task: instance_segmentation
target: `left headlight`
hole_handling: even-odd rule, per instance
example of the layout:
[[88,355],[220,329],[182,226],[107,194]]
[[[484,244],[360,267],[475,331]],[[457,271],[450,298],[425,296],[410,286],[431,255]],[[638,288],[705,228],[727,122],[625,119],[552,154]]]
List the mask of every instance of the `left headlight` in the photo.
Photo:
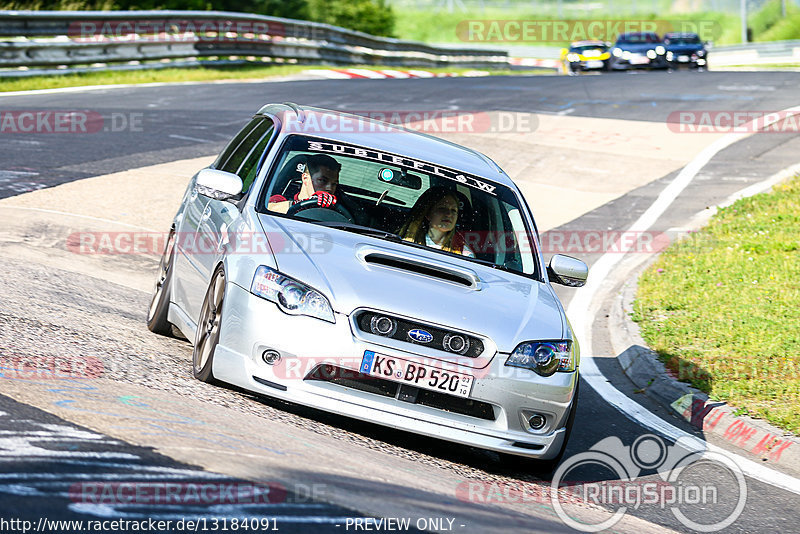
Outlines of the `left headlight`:
[[331,306],[326,297],[314,289],[279,272],[262,265],[257,268],[250,289],[253,294],[276,303],[281,310],[288,314],[295,315],[305,315],[321,319],[335,324],[335,317]]
[[517,346],[505,363],[506,366],[517,367],[529,369],[542,376],[550,376],[557,372],[570,372],[575,370],[575,356],[572,341],[568,341],[524,342]]
[[655,49],[656,53],[659,55],[664,55],[666,51],[665,47],[661,46],[657,46]]

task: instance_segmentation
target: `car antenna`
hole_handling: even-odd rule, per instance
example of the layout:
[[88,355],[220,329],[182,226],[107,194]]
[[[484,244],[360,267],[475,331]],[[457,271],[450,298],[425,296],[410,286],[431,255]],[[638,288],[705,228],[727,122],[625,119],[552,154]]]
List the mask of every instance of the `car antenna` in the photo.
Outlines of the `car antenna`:
[[296,114],[300,123],[304,122],[306,117],[304,111],[295,103],[286,101],[284,104],[292,109]]

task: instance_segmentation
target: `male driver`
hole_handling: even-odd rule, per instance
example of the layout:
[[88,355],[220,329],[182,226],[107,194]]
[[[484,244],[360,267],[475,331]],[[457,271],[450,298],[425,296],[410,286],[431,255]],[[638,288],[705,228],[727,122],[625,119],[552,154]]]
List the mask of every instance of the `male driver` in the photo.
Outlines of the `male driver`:
[[336,204],[337,200],[334,194],[339,182],[339,172],[342,166],[335,158],[325,154],[315,154],[308,157],[302,175],[302,184],[299,192],[290,200],[283,196],[278,194],[271,196],[268,203],[268,210],[287,214],[289,207],[304,200],[316,197],[317,205],[321,207],[330,207]]

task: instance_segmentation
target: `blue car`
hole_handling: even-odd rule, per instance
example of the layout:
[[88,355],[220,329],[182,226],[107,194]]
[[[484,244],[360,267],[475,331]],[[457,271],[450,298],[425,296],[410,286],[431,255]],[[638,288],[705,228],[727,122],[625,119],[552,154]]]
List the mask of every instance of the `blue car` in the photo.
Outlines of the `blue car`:
[[707,66],[708,54],[704,43],[696,33],[667,33],[664,37],[664,46],[666,50],[666,59],[669,67],[674,68],[678,68],[683,65],[693,68],[702,68]]
[[667,68],[666,49],[662,41],[656,33],[646,32],[633,32],[620,34],[611,50],[611,68],[617,70],[636,68]]

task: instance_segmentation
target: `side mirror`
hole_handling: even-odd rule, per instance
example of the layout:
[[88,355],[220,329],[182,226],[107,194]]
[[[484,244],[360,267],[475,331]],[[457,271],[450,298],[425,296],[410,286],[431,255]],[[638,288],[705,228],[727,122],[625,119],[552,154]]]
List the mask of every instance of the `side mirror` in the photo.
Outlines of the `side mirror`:
[[214,199],[223,201],[234,200],[241,198],[243,183],[240,177],[234,174],[214,169],[207,168],[200,171],[197,176],[196,184],[196,188],[199,194]]
[[575,258],[566,255],[556,254],[551,259],[547,268],[548,276],[551,282],[571,287],[581,287],[585,285],[588,275],[588,267],[584,262]]

